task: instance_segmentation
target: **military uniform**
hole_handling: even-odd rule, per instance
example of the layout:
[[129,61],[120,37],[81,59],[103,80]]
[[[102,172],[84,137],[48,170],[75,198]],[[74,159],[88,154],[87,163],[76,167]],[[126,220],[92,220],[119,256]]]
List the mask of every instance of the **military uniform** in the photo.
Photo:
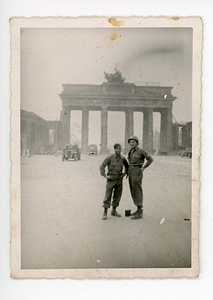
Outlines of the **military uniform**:
[[[153,161],[152,157],[145,151],[140,148],[138,146],[135,148],[130,150],[128,154],[129,168],[129,183],[131,195],[134,203],[138,208],[143,209],[143,196],[142,183],[143,173],[141,169],[143,167],[143,168],[147,168]],[[133,136],[129,138],[129,142],[131,139],[136,141],[138,144],[138,140],[137,137]],[[147,163],[143,166],[144,162],[145,159]]]
[[[100,167],[100,172],[102,176],[106,177],[105,170],[106,165],[108,167],[108,171],[107,175],[110,176],[110,179],[107,179],[105,197],[104,196],[103,207],[106,208],[110,208],[110,204],[111,205],[114,207],[118,207],[121,198],[123,185],[123,178],[127,173],[128,175],[128,163],[126,159],[123,156],[114,154],[109,156],[103,161],[103,162]],[[111,204],[112,192],[113,194],[113,199],[112,204]],[[123,168],[125,168],[125,173],[123,173]]]

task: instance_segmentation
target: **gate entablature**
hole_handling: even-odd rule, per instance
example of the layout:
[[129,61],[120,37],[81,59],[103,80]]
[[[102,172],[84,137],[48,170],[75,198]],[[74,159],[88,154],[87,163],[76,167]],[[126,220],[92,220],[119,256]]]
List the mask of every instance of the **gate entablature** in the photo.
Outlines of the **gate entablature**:
[[[94,110],[96,106],[99,110],[102,105],[106,105],[113,108],[122,106],[126,107],[130,107],[134,106],[138,111],[141,107],[164,108],[172,108],[172,103],[176,98],[171,93],[172,87],[146,86],[137,86],[133,84],[124,83],[122,84],[118,84],[104,83],[101,85],[81,85],[63,84],[63,92],[59,95],[62,100],[62,107],[73,106],[91,106]],[[127,92],[127,88],[134,89],[133,92],[129,93]],[[106,86],[111,89],[106,92],[105,90]]]
[[169,100],[173,101],[177,98],[172,95],[171,91],[173,87],[157,86],[138,86],[132,83],[114,84],[116,83],[104,83],[100,85],[78,84],[63,84],[63,90],[59,97],[67,98],[71,95],[78,97],[94,97],[92,96],[101,97],[105,97],[109,96],[110,97],[114,96],[119,98],[126,97],[124,98],[148,99]]

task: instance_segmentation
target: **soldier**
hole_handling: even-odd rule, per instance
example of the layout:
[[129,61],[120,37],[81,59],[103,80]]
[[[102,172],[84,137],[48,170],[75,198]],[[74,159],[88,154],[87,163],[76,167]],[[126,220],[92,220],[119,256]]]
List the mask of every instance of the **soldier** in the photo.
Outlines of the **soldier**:
[[[129,168],[129,183],[131,195],[134,203],[137,207],[137,210],[132,214],[131,215],[131,219],[133,220],[138,219],[142,219],[143,215],[143,198],[142,181],[144,169],[148,167],[153,161],[152,157],[148,155],[148,153],[140,148],[138,147],[139,141],[137,137],[136,136],[132,136],[128,139],[128,143],[130,144],[131,149],[128,154]],[[146,163],[143,167],[144,161],[146,158]]]
[[[107,179],[105,197],[103,203],[104,211],[103,215],[102,220],[106,220],[107,218],[107,211],[109,207],[110,209],[110,204],[112,205],[113,209],[112,208],[111,214],[112,216],[121,217],[121,215],[117,213],[116,209],[119,205],[120,199],[121,199],[123,184],[123,177],[128,175],[128,164],[126,159],[122,156],[121,155],[121,145],[117,143],[114,146],[114,151],[115,153],[107,157],[103,162],[100,167],[100,171],[101,175]],[[108,172],[106,176],[105,172],[105,169],[106,165],[108,168]],[[113,199],[112,204],[111,204],[112,192],[113,194]],[[123,174],[123,168],[125,169]]]

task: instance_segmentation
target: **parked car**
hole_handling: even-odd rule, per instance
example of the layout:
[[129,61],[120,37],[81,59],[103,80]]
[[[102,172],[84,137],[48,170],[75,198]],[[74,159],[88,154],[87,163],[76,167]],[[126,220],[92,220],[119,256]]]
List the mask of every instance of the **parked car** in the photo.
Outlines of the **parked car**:
[[91,144],[90,146],[89,144],[88,151],[89,155],[98,155],[97,145],[93,144]]
[[62,153],[62,161],[72,159],[76,161],[81,159],[80,155],[80,151],[77,145],[78,144],[75,144],[71,145],[67,145],[63,148]]
[[168,154],[167,150],[166,150],[162,148],[160,149],[159,149],[155,152],[157,152],[157,155],[162,156],[167,156]]
[[192,158],[192,148],[187,147],[184,151],[183,149],[182,156],[182,157],[186,157],[184,156],[191,158]]

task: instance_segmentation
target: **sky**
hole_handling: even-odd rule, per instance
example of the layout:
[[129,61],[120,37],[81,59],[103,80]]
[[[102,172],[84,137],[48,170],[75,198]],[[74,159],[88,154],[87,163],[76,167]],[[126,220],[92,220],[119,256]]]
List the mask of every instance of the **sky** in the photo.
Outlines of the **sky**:
[[[115,66],[121,72],[126,82],[138,84],[142,82],[159,82],[161,86],[173,86],[172,94],[178,98],[174,101],[173,112],[174,119],[181,124],[192,120],[192,30],[188,28],[83,28],[74,28],[28,29],[22,28],[21,33],[21,108],[33,112],[47,120],[59,120],[62,107],[62,102],[59,95],[62,91],[62,84],[102,84],[105,80],[103,72],[114,73]],[[124,113],[116,113],[110,112],[108,125],[109,143],[119,139],[123,140],[124,132]],[[99,143],[100,137],[100,130],[96,128],[100,121],[100,112],[90,113],[90,124],[89,143]],[[142,137],[142,114],[135,113],[135,133]],[[71,123],[81,123],[81,112],[72,112]],[[154,128],[159,130],[160,119],[159,114],[154,114]]]

